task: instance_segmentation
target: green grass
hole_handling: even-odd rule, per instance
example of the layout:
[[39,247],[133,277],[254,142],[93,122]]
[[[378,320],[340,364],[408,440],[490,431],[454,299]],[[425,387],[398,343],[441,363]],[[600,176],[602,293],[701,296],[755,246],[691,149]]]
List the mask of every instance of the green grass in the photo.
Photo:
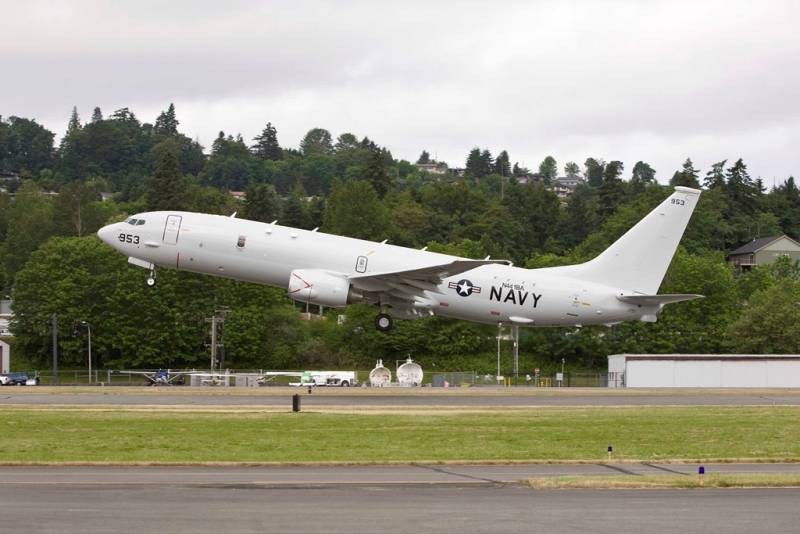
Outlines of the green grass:
[[661,489],[681,488],[690,489],[696,488],[775,487],[800,487],[800,474],[774,473],[753,473],[751,474],[716,474],[706,475],[702,478],[696,475],[689,476],[667,475],[632,476],[628,475],[610,476],[580,476],[537,478],[528,480],[528,484],[535,489]]
[[311,413],[208,413],[161,411],[98,411],[74,409],[52,410],[13,409],[6,407],[0,416],[0,463],[86,462],[402,462],[425,461],[541,461],[606,460],[606,446],[614,445],[614,460],[668,461],[673,460],[800,460],[800,407],[642,407],[554,408],[451,414],[429,411],[412,415]]

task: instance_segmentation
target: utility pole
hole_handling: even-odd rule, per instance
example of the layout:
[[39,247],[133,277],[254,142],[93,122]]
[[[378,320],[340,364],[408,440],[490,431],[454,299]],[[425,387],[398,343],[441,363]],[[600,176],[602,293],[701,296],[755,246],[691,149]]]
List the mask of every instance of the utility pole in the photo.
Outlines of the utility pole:
[[81,323],[87,327],[88,339],[88,362],[89,380],[89,384],[93,383],[92,382],[92,352],[91,329],[91,325],[86,320]]
[[52,368],[52,374],[51,381],[52,385],[58,385],[58,378],[57,374],[58,370],[58,318],[56,312],[52,316],[51,330],[52,336],[52,353],[53,357]]
[[514,358],[514,380],[515,386],[519,375],[519,326],[513,324],[512,329],[513,338]]
[[224,364],[224,344],[218,343],[218,325],[222,325],[225,320],[225,315],[231,310],[225,307],[218,310],[215,310],[214,315],[206,320],[206,321],[211,323],[211,354],[210,369],[213,373],[217,365],[217,351],[220,346],[223,348],[223,359],[220,363],[220,369]]

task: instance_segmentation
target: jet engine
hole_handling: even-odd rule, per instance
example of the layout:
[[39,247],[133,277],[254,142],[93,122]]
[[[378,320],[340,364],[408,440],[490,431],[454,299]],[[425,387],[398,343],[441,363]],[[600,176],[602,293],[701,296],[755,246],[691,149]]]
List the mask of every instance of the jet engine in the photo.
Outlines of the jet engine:
[[299,269],[291,272],[288,284],[287,292],[289,297],[298,301],[331,307],[344,307],[348,302],[348,297],[350,293],[350,283],[345,277],[320,270],[310,269]]

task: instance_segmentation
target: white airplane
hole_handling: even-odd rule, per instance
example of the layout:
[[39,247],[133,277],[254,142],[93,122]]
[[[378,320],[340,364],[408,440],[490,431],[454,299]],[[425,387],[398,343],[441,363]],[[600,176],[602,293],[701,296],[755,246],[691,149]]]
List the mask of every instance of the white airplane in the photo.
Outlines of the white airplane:
[[157,266],[286,288],[289,297],[297,301],[336,308],[361,301],[381,308],[374,323],[379,331],[391,330],[393,318],[408,319],[436,315],[485,323],[524,326],[576,326],[600,324],[610,325],[629,320],[655,322],[664,305],[701,297],[693,294],[657,295],[658,289],[699,198],[700,190],[676,186],[675,192],[596,258],[583,264],[537,269],[523,269],[501,260],[475,260],[334,235],[269,224],[216,215],[175,211],[146,212],[99,229],[98,236],[129,259],[129,263],[151,270],[146,284],[155,286]]

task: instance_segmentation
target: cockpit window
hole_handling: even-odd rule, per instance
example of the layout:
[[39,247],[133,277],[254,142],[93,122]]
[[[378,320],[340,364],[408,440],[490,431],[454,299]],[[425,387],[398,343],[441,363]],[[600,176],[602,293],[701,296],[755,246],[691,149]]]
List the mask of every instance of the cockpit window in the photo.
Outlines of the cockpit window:
[[136,223],[137,226],[144,225],[146,221],[143,219],[138,219]]
[[133,218],[131,218],[126,221],[126,222],[131,225],[136,225],[137,223],[137,219]]

